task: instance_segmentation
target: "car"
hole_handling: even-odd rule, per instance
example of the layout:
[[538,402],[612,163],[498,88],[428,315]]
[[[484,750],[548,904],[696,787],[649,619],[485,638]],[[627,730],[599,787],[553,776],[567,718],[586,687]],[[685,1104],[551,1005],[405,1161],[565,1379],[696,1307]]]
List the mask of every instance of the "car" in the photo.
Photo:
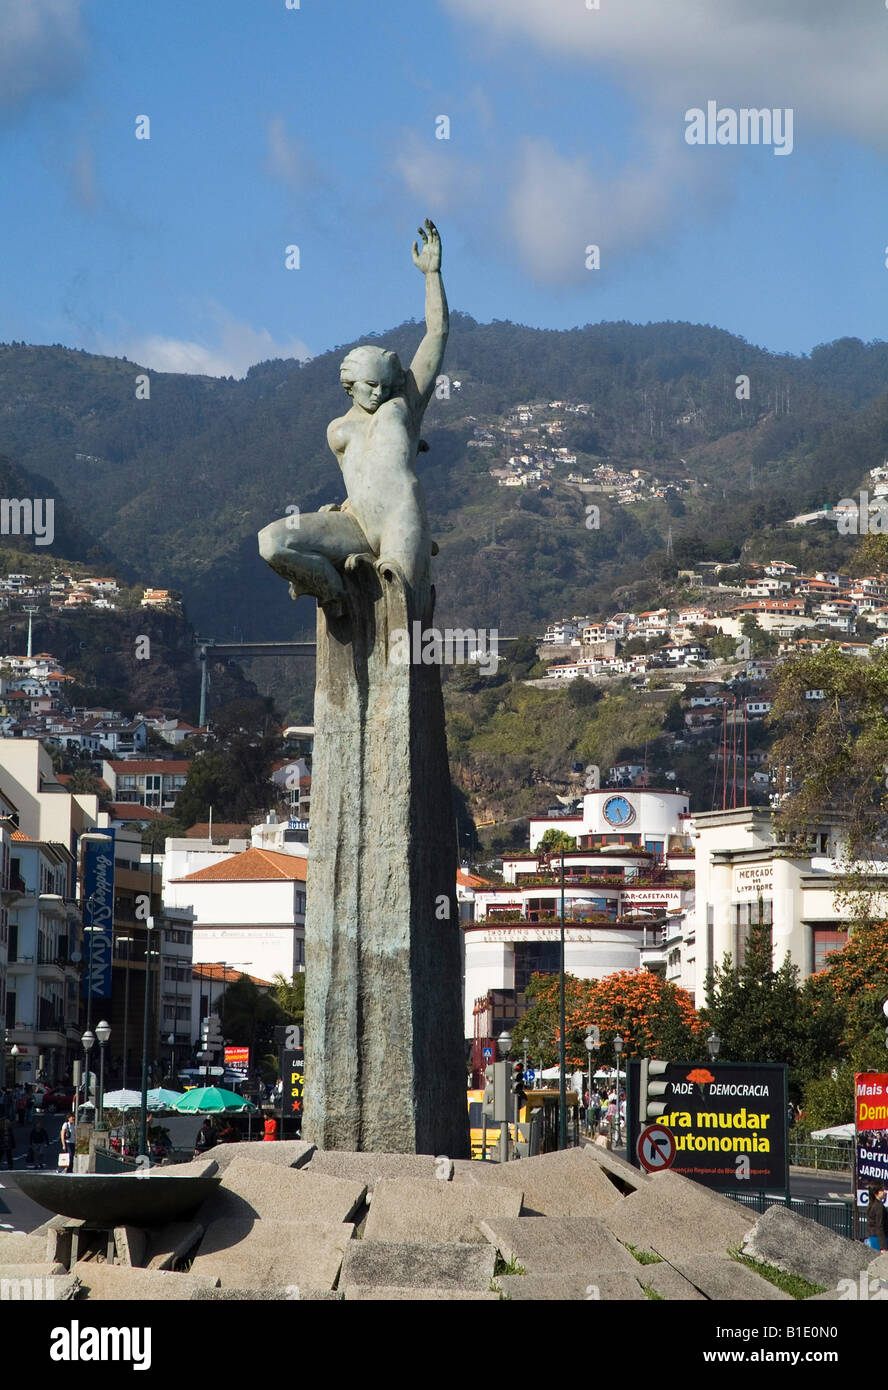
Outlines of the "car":
[[70,1113],[73,1107],[75,1093],[73,1087],[64,1086],[48,1087],[37,1101],[37,1108],[46,1113],[54,1113],[60,1110]]

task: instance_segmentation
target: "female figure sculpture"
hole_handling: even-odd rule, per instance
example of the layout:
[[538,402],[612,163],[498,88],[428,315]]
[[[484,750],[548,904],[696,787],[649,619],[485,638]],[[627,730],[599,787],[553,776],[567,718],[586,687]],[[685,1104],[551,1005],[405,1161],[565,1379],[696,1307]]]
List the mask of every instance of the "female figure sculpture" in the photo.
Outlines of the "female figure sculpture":
[[345,591],[342,574],[362,564],[372,565],[383,579],[397,576],[404,582],[415,617],[424,617],[431,598],[430,561],[433,550],[425,504],[413,461],[424,446],[420,438],[421,423],[441,366],[449,328],[448,309],[441,276],[441,241],[436,227],[428,219],[419,230],[423,250],[413,243],[413,261],[426,277],[426,333],[407,372],[395,353],[369,344],[352,350],[341,363],[340,379],[353,404],[347,413],[330,424],[326,438],[341,467],[348,495],[344,505],[330,504],[316,512],[273,522],[259,534],[260,554],[275,571],[290,581],[291,596],[316,596],[328,620],[343,616]]

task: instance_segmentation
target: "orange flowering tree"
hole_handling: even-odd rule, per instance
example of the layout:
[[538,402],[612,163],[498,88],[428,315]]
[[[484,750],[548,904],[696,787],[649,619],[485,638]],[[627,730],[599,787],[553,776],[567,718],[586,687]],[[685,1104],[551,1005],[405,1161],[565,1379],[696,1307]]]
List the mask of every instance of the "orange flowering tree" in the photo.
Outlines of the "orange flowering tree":
[[[595,1056],[596,1063],[614,1066],[613,1038],[619,1033],[623,1039],[623,1058],[650,1055],[693,1060],[703,1045],[706,1032],[687,992],[645,969],[616,971],[596,981],[566,975],[566,1059],[569,1066],[586,1067],[585,1033],[589,1026],[599,1026],[601,1044]],[[559,981],[557,975],[534,976],[526,993],[533,1003],[515,1030],[518,1045],[526,1035],[530,1042],[530,1056],[550,1066],[557,1060],[559,1037]]]
[[888,1024],[882,1013],[882,1004],[888,997],[888,922],[859,923],[854,926],[844,947],[828,955],[824,969],[808,978],[803,988],[816,1018],[837,1028],[842,1056],[859,1069],[886,1070],[885,1029]]

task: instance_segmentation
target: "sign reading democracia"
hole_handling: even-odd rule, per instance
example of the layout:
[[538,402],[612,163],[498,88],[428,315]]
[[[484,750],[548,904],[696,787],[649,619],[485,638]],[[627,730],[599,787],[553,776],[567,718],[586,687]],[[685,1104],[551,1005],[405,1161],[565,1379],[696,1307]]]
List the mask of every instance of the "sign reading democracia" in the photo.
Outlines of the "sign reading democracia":
[[872,1185],[888,1188],[888,1073],[862,1073],[855,1076],[856,1180],[858,1205],[864,1205],[868,1199],[867,1188]]
[[[642,1116],[644,1125],[653,1122],[666,1127],[674,1137],[676,1151],[671,1170],[712,1188],[728,1192],[788,1189],[788,1108],[785,1064],[751,1064],[668,1062],[665,1071],[650,1078],[665,1085],[662,1094],[650,1095],[649,1100],[663,1105],[663,1114]],[[633,1162],[638,1133],[640,1062],[630,1060],[628,1073],[627,1152]]]

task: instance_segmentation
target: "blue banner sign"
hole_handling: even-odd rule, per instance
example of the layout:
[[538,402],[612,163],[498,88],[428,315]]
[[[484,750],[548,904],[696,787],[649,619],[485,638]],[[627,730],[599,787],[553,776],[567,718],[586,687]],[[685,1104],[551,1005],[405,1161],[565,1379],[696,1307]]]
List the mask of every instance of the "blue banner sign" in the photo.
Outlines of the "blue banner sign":
[[[114,843],[85,840],[83,848],[83,893],[84,957],[86,968],[83,975],[83,995],[104,999],[110,999],[112,977],[114,894]],[[113,830],[100,832],[113,836]]]

